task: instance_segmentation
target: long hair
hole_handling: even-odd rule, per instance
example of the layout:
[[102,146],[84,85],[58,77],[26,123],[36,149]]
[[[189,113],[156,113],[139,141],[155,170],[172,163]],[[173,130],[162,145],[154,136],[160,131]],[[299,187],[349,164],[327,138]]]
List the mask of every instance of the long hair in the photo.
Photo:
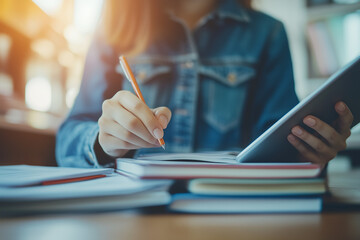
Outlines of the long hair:
[[[100,27],[101,27],[100,31],[106,42],[120,52],[129,55],[135,55],[144,51],[149,44],[157,39],[162,37],[171,30],[167,24],[166,16],[163,4],[165,0],[106,0],[103,9]],[[237,0],[241,5],[247,8],[251,8],[251,0]]]

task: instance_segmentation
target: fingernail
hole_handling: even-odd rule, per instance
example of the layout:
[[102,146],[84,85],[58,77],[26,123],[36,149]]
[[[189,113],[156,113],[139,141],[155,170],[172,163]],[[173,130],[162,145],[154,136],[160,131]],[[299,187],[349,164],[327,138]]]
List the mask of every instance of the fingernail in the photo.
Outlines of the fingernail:
[[345,109],[345,105],[342,103],[341,103],[337,105],[337,109],[340,111],[344,111]]
[[298,127],[294,127],[296,128],[293,128],[293,133],[296,135],[300,135],[304,132]]
[[305,118],[304,123],[309,126],[311,127],[315,126],[316,122],[315,119],[308,117],[309,118]]
[[159,117],[159,121],[161,125],[163,128],[164,130],[166,128],[168,123],[168,119],[163,115],[160,115]]
[[154,129],[153,133],[156,139],[161,139],[163,136],[163,131],[158,128]]
[[294,136],[290,134],[289,136],[288,134],[288,140],[291,142],[295,142],[295,137]]

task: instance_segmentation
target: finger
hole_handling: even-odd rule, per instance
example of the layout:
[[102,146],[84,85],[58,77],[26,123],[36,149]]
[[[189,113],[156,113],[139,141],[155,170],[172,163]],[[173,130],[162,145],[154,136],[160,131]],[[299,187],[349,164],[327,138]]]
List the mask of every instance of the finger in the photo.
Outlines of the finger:
[[287,138],[290,143],[293,147],[294,146],[301,155],[302,157],[303,158],[311,162],[316,163],[321,163],[321,161],[319,157],[314,153],[312,149],[311,149],[302,142],[302,141],[292,134],[289,134]]
[[308,116],[303,119],[304,124],[313,129],[322,137],[326,140],[329,145],[337,149],[341,149],[343,146],[344,142],[344,138],[331,126],[319,119],[313,116]]
[[172,114],[170,110],[166,107],[159,107],[152,110],[156,118],[157,118],[161,125],[163,129],[167,129],[166,128],[171,118]]
[[121,114],[117,114],[113,117],[117,122],[130,132],[142,139],[151,144],[156,144],[157,142],[156,138],[152,135],[144,125],[142,121],[135,116],[130,112],[125,109],[121,109]]
[[336,124],[337,129],[341,135],[345,136],[346,138],[350,136],[351,132],[350,133],[350,128],[352,124],[354,118],[352,113],[345,103],[343,102],[339,102],[335,104],[335,109],[338,114],[339,114],[339,118],[337,119]]
[[108,155],[113,156],[120,156],[123,154],[124,150],[125,149],[129,150],[138,148],[137,146],[127,142],[119,139],[109,134],[105,133],[99,135],[99,142],[106,143],[106,147],[104,147],[102,146],[103,149]]
[[122,107],[118,102],[110,101],[111,102],[107,102],[107,106],[106,106],[109,117],[111,117],[116,122],[123,127],[135,135],[151,144],[155,144],[157,141],[149,132],[142,122],[131,113]]
[[136,118],[140,120],[147,129],[149,133],[151,133],[154,138],[159,139],[163,138],[163,132],[162,127],[158,120],[156,118],[153,113],[147,105],[134,95],[129,92],[124,93],[120,95],[119,96],[119,104],[134,115]]
[[102,129],[104,132],[117,138],[120,140],[122,140],[134,145],[135,146],[137,146],[137,148],[145,148],[158,147],[157,142],[155,139],[154,144],[150,143],[149,143],[136,135],[129,131],[119,124],[117,122],[109,120],[105,120],[105,121],[102,125]]
[[333,150],[332,148],[331,148],[321,140],[308,132],[299,126],[294,126],[296,127],[292,128],[291,133],[303,141],[319,155],[332,159],[336,155]]

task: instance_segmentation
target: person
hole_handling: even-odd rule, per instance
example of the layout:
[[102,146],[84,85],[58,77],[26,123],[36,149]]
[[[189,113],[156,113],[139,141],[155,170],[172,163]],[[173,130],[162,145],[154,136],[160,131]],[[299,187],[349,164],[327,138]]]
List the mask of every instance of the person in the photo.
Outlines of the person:
[[[292,64],[285,28],[281,22],[265,14],[252,9],[250,0],[185,0],[177,1],[155,0],[148,1],[136,0],[109,0],[105,3],[103,17],[87,56],[81,87],[73,107],[57,134],[56,153],[58,164],[62,166],[85,167],[110,167],[116,157],[133,157],[139,154],[164,151],[158,143],[158,139],[164,138],[166,145],[166,152],[189,152],[227,150],[240,150],[252,141],[299,102],[295,93]],[[344,102],[338,102],[334,107],[339,116],[332,126],[313,116],[305,116],[304,123],[315,131],[311,133],[299,126],[294,126],[287,140],[299,151],[299,161],[308,161],[324,165],[346,147],[346,140],[350,133],[350,126],[353,119],[351,112]],[[121,54],[126,56],[138,81],[147,105],[136,96],[121,70],[118,58]]]

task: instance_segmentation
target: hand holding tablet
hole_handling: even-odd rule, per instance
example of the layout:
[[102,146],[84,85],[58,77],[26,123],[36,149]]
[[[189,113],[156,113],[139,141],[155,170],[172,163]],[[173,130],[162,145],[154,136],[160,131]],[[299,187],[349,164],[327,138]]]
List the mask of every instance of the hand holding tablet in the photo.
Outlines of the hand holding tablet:
[[298,152],[300,152],[301,158],[303,160],[325,164],[337,154],[337,152],[345,148],[345,140],[349,135],[350,128],[360,122],[360,55],[347,65],[330,77],[327,82],[297,105],[254,141],[239,154],[236,158],[238,162],[290,162],[299,161]]
[[335,120],[333,124],[329,124],[314,116],[306,116],[303,120],[304,124],[315,131],[315,133],[309,132],[300,126],[298,125],[292,128],[290,133],[287,138],[290,143],[297,149],[300,155],[300,160],[313,162],[324,166],[328,162],[336,156],[338,152],[346,149],[346,139],[350,136],[351,132],[350,128],[353,121],[353,116],[350,110],[344,102],[339,102],[335,104],[335,110],[340,116]]

